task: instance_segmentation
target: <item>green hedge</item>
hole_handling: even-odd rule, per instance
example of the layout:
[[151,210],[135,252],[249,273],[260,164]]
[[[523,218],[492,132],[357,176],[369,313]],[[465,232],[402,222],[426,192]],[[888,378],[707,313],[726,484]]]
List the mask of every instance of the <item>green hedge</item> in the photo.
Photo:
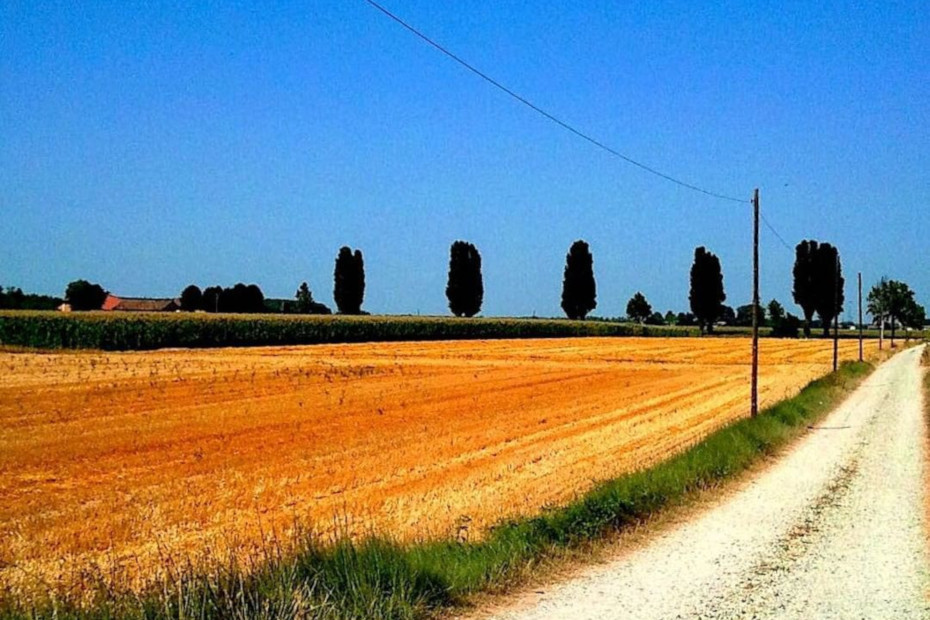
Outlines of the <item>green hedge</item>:
[[0,312],[0,345],[48,349],[148,350],[163,348],[198,348],[389,341],[616,336],[694,336],[700,334],[696,328],[660,327],[598,321],[574,321],[554,319],[464,319],[435,317],[222,315],[177,313],[169,314],[146,313],[142,314],[27,312]]

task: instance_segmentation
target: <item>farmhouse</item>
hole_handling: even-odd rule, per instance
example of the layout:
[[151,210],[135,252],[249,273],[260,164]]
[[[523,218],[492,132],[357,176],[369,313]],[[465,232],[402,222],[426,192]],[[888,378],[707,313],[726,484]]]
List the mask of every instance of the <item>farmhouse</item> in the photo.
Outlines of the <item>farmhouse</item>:
[[178,299],[161,299],[118,297],[109,293],[101,308],[105,311],[151,312],[174,312],[180,310],[180,304]]

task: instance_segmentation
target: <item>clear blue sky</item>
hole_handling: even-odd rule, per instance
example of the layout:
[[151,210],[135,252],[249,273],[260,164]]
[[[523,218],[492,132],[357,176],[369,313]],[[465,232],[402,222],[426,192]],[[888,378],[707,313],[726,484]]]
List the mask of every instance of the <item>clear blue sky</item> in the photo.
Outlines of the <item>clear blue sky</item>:
[[[444,313],[449,243],[458,238],[473,241],[483,253],[486,315],[557,315],[565,253],[574,239],[587,239],[594,252],[599,315],[623,315],[628,298],[640,289],[658,310],[685,310],[692,249],[706,244],[722,261],[730,305],[748,302],[751,282],[751,207],[719,201],[667,183],[596,149],[516,103],[358,0],[202,6],[193,10],[185,4],[13,2],[0,3],[0,284],[59,295],[70,279],[87,278],[124,295],[172,296],[188,284],[260,283],[267,296],[292,297],[301,280],[308,280],[316,298],[331,305],[333,258],[344,243],[364,250],[367,271],[366,309],[389,313]],[[884,274],[910,282],[922,302],[930,303],[930,7],[925,0],[902,2],[723,2],[561,2],[382,0],[387,7],[516,91],[617,149],[663,171],[718,192],[748,197],[760,186],[763,211],[792,246],[804,237],[830,241],[840,246],[851,297],[857,269],[869,284]],[[762,295],[790,306],[792,254],[762,228]]]

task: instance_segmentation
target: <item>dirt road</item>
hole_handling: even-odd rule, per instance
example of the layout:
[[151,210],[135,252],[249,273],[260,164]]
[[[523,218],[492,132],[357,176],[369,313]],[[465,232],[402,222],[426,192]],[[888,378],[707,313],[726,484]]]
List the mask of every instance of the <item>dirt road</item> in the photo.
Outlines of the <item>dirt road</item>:
[[716,507],[663,534],[641,548],[596,567],[544,593],[524,596],[512,607],[494,612],[493,617],[526,620],[541,618],[929,618],[930,610],[926,593],[930,580],[923,522],[923,453],[926,434],[920,386],[920,347],[903,352],[882,366],[839,408],[778,463]]

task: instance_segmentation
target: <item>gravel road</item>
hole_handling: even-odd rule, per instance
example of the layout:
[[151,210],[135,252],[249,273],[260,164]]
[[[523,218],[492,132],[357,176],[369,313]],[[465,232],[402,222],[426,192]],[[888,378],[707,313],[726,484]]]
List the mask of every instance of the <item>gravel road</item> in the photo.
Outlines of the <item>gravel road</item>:
[[926,430],[922,409],[920,347],[900,353],[880,367],[852,396],[776,463],[717,506],[661,534],[638,549],[594,567],[567,582],[535,594],[520,596],[512,606],[492,611],[491,617],[516,620],[555,618],[930,618],[928,557],[924,529],[924,457]]

